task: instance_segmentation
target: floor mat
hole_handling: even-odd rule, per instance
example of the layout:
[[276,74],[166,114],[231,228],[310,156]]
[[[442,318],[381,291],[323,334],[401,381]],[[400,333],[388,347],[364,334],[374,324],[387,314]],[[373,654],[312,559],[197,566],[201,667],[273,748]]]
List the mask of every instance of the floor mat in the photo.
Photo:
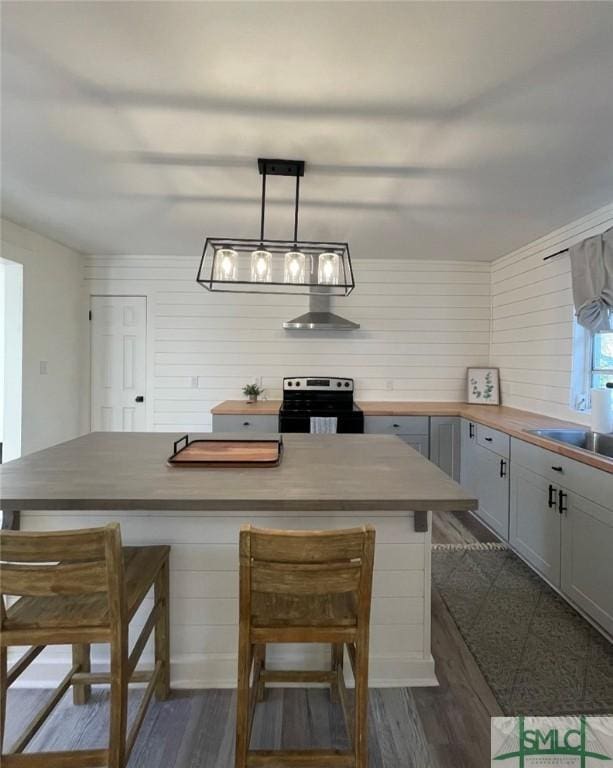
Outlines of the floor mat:
[[613,646],[513,553],[508,550],[471,548],[455,549],[435,548],[432,554],[432,570],[433,580],[477,663],[505,714],[510,715],[598,714],[613,713]]

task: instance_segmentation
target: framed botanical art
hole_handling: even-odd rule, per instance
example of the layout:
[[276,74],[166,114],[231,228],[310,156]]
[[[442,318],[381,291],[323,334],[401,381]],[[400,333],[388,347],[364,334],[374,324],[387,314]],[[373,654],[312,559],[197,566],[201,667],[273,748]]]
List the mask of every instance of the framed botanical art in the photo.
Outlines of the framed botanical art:
[[498,368],[468,368],[467,373],[468,403],[492,405],[500,405],[499,373]]

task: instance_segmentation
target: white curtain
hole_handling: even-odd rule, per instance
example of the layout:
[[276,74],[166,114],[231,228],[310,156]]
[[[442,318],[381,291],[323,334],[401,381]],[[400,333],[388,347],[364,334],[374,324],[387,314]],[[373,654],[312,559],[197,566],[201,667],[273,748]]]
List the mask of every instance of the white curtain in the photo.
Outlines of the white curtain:
[[612,330],[613,324],[613,227],[604,233],[587,239],[569,249],[574,303],[578,323],[593,332]]

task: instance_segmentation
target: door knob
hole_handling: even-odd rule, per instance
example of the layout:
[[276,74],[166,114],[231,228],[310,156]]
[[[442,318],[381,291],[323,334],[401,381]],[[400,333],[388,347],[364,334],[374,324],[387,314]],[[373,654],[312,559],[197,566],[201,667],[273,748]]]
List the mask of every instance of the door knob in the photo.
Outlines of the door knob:
[[135,397],[135,402],[140,403],[144,402],[144,397],[143,395],[139,395]]

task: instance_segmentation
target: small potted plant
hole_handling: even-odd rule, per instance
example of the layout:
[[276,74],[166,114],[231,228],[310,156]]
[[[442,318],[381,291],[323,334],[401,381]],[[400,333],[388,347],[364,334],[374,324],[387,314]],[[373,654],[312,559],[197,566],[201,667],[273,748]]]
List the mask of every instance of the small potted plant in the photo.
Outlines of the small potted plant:
[[260,388],[258,384],[254,383],[245,385],[243,389],[243,394],[247,396],[248,400],[246,401],[249,403],[256,403],[258,399],[258,396],[262,394],[264,390]]

